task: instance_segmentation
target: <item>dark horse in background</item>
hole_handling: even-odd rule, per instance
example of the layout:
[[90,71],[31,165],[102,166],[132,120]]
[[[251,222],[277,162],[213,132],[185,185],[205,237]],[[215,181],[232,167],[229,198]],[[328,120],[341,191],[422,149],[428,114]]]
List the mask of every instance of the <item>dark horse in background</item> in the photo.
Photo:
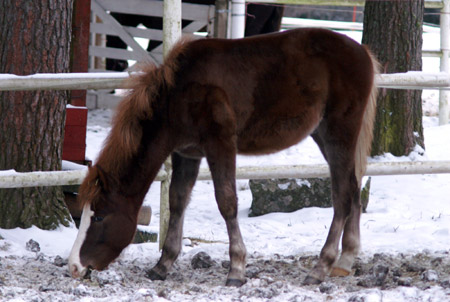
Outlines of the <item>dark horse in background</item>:
[[[247,13],[245,31],[245,36],[251,36],[259,34],[264,34],[279,31],[283,14],[284,7],[279,5],[276,6],[264,4],[247,4]],[[135,27],[141,24],[148,28],[158,29],[162,30],[162,17],[156,17],[118,13],[110,13],[121,25]],[[112,59],[106,59],[106,70],[123,71],[128,67],[128,62],[124,60]],[[122,49],[126,49],[127,46],[119,37],[107,35],[106,47],[109,47]],[[204,5],[214,5],[216,0],[184,0],[181,2]],[[150,41],[146,51],[150,51],[163,43],[160,41]],[[186,26],[191,22],[186,20],[182,20],[182,27]]]
[[[186,207],[199,170],[201,159],[205,156],[211,172],[217,204],[226,224],[229,237],[230,268],[226,284],[240,287],[245,281],[246,251],[238,223],[235,172],[236,154],[268,154],[294,145],[309,135],[315,140],[329,165],[331,176],[334,214],[328,236],[317,263],[304,281],[307,285],[322,282],[327,274],[348,275],[360,245],[360,189],[371,144],[376,94],[374,82],[376,63],[367,49],[344,35],[321,29],[299,29],[235,40],[205,39],[178,43],[160,67],[147,66],[142,74],[131,78],[131,92],[119,105],[111,131],[95,165],[91,168],[79,191],[79,200],[84,206],[79,232],[69,259],[69,267],[73,277],[84,276],[89,268],[101,270],[106,268],[133,239],[138,211],[150,186],[166,158],[172,155],[173,171],[169,193],[170,213],[169,229],[159,262],[147,272],[148,278],[164,280],[181,250],[183,222]],[[342,236],[342,251],[338,261],[339,245]]]

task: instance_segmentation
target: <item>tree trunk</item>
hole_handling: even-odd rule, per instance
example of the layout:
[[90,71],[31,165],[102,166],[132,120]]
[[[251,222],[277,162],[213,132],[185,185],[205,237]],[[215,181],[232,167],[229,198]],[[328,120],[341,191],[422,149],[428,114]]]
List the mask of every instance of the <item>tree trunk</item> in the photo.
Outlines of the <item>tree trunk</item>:
[[[398,0],[382,1],[366,1],[364,15],[364,27],[362,43],[368,45],[381,64],[381,73],[396,73],[422,69],[422,32],[424,5],[424,0],[416,0],[406,1]],[[417,144],[424,147],[421,94],[421,90],[395,90],[381,89],[379,93],[372,151],[372,155],[380,155],[388,151],[396,156],[407,155],[414,149]]]
[[[22,75],[38,73],[60,73],[69,71],[70,46],[72,15],[72,0],[42,0],[38,1],[20,0],[1,0],[0,5],[0,73],[6,73]],[[52,171],[61,169],[63,136],[65,117],[65,108],[70,94],[66,91],[50,91],[10,92],[0,92],[0,170],[14,169],[19,172],[32,171]],[[43,229],[53,229],[62,224],[67,226],[71,218],[64,202],[64,196],[60,187],[39,187],[20,189],[0,189],[0,228],[27,228],[34,224]]]

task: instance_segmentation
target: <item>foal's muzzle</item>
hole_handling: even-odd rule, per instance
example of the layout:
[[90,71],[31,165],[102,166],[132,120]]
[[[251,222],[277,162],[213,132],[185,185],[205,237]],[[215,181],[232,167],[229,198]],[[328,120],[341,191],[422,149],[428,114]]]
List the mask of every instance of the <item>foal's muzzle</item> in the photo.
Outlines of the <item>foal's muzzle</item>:
[[83,278],[87,273],[89,268],[81,266],[80,264],[75,264],[75,263],[69,265],[70,272],[72,277],[77,279],[79,278]]

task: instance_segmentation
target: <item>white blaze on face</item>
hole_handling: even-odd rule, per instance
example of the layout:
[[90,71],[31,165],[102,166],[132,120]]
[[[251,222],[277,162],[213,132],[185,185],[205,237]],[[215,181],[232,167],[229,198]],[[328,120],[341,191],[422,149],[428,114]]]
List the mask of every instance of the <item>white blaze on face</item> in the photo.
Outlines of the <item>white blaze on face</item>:
[[86,237],[86,234],[91,222],[91,218],[95,213],[90,209],[90,205],[86,204],[83,209],[78,234],[71,251],[69,258],[69,269],[71,274],[73,278],[79,278],[84,276],[87,271],[87,267],[82,266],[80,259],[80,253],[81,247]]

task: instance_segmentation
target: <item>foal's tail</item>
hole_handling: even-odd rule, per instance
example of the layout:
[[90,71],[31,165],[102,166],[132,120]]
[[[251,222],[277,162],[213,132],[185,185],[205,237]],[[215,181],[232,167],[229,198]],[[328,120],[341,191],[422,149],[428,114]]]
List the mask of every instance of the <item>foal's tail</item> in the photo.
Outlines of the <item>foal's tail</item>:
[[372,62],[374,76],[370,93],[363,118],[361,129],[358,138],[355,157],[356,155],[355,171],[359,186],[361,182],[363,176],[365,175],[367,163],[367,158],[370,154],[372,144],[373,136],[373,129],[376,111],[376,105],[378,90],[375,81],[375,77],[379,72],[379,64],[375,57],[370,51],[366,49],[369,56]]

